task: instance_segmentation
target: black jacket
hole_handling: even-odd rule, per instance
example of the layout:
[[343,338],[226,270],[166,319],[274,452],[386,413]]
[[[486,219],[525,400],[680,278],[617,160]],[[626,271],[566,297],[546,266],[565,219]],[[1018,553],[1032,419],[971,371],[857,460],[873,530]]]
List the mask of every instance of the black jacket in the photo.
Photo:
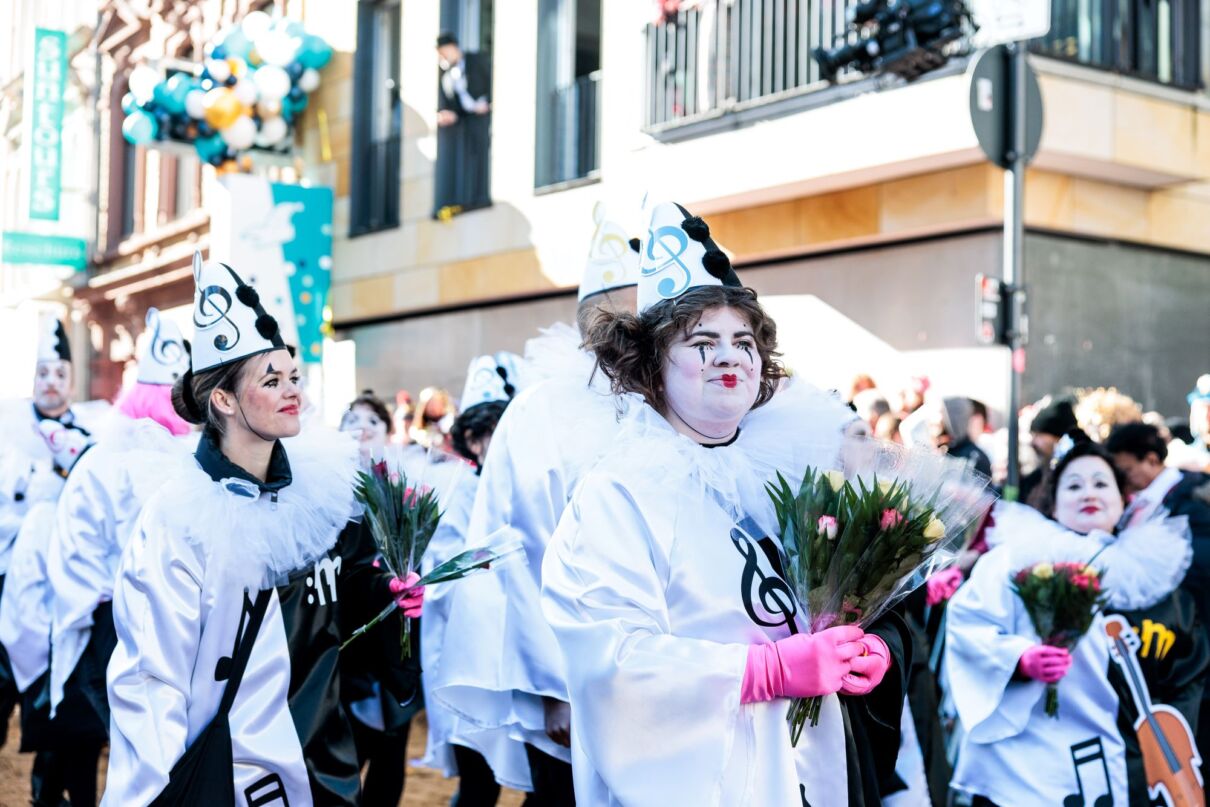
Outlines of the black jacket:
[[[463,61],[468,93],[473,99],[486,98],[491,101],[491,61],[489,55],[473,52],[464,52]],[[462,115],[471,113],[464,108],[457,94],[447,95],[444,86],[444,80],[447,70],[442,69],[439,76],[438,99],[438,110],[450,110]]]

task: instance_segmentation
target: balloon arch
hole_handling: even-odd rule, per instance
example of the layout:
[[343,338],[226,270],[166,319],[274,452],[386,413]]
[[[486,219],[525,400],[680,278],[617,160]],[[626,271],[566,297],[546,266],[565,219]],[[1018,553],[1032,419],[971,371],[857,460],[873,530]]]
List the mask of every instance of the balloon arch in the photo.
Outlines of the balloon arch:
[[284,153],[292,146],[294,125],[307,106],[309,94],[320,86],[320,70],[329,63],[333,50],[321,37],[307,32],[299,21],[272,18],[262,11],[248,13],[238,24],[220,33],[207,47],[207,56],[199,71],[180,70],[169,75],[147,64],[136,66],[129,78],[129,91],[123,98],[123,136],[131,144],[151,146],[166,141],[192,145],[202,161],[221,167],[251,148]]

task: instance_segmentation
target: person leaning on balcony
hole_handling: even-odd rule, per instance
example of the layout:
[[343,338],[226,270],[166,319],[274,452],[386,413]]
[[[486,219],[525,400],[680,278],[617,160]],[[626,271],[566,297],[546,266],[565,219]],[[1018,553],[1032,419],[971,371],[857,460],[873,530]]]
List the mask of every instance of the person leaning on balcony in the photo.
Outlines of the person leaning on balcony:
[[440,218],[446,210],[457,211],[490,205],[489,180],[491,59],[489,54],[463,51],[454,35],[446,31],[437,38],[437,47],[440,71],[437,120],[438,128],[438,159],[435,207]]

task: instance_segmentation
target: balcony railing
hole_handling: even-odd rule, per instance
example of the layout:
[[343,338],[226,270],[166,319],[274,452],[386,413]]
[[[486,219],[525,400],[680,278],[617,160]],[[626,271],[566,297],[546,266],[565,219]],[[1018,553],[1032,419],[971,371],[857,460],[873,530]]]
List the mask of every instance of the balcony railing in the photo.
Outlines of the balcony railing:
[[[659,131],[826,87],[811,53],[816,47],[830,48],[857,37],[846,29],[846,11],[858,0],[701,0],[646,29],[646,87],[644,120],[647,129]],[[1032,44],[1035,52],[1184,88],[1200,86],[1199,0],[1052,0],[1052,29],[1048,36]]]
[[537,156],[536,187],[540,188],[587,178],[595,174],[599,167],[599,96],[600,70],[575,79],[572,83],[552,90],[550,95],[551,111],[547,120],[552,129],[548,147],[540,149]]
[[810,53],[817,47],[832,47],[846,30],[845,10],[854,0],[703,0],[692,7],[647,28],[647,74],[649,78],[645,119],[648,128],[723,112],[742,104],[803,88],[820,81],[820,72]]
[[1185,89],[1197,89],[1201,84],[1199,0],[1052,0],[1051,32],[1032,43],[1032,50],[1037,53]]

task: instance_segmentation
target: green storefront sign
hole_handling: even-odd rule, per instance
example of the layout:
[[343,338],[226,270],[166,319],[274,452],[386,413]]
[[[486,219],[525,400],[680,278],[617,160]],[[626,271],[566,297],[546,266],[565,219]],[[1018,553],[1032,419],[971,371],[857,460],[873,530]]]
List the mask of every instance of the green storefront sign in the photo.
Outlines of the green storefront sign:
[[63,101],[67,69],[67,37],[64,32],[39,28],[35,30],[30,135],[30,150],[31,154],[29,218],[55,221],[59,220],[62,156],[61,137],[63,113]]
[[87,264],[86,242],[81,239],[66,237],[17,232],[4,232],[0,241],[0,262],[12,264],[35,264],[68,266],[80,271],[85,269]]

